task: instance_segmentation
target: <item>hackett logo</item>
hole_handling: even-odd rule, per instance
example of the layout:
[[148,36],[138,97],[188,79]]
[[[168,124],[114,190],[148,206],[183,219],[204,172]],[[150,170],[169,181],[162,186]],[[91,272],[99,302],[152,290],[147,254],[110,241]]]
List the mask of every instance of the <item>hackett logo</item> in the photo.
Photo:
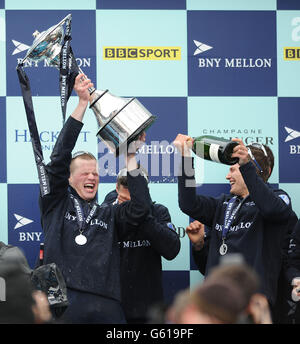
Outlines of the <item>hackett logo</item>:
[[[198,67],[201,68],[260,68],[272,68],[272,58],[259,57],[259,58],[236,57],[232,58],[227,57],[223,58],[219,57],[198,57]],[[200,42],[196,40],[193,40],[197,48],[194,53],[194,56],[205,52],[209,50],[213,49],[213,47],[209,45]]]
[[[39,133],[39,138],[42,143],[55,143],[59,135],[60,131],[58,131],[44,130]],[[15,142],[19,142],[24,143],[31,142],[31,140],[30,133],[28,129],[15,129]],[[81,131],[79,135],[79,139],[81,137],[82,142],[87,142],[88,140],[88,136],[90,133],[90,131]]]
[[[39,133],[39,140],[40,138],[41,146],[43,151],[52,151],[59,134],[59,131],[55,131],[45,130]],[[14,142],[17,143],[30,143],[31,141],[30,133],[28,129],[15,129],[15,137]],[[91,132],[89,131],[81,131],[79,135],[78,142],[84,143],[88,142],[88,137]]]

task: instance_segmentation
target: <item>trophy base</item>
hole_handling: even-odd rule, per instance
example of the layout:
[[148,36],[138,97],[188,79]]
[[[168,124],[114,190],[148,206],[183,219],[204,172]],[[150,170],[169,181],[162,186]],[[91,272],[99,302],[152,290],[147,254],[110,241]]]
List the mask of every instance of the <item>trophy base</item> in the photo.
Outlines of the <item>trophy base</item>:
[[116,158],[117,157],[121,154],[125,153],[130,143],[136,140],[137,140],[138,136],[144,131],[145,131],[152,125],[156,118],[157,117],[152,115],[133,132],[128,136],[126,141],[121,142],[120,139],[119,135],[112,135],[111,129],[109,124],[111,121],[109,122],[103,127],[98,131],[97,135],[108,147],[114,154]]

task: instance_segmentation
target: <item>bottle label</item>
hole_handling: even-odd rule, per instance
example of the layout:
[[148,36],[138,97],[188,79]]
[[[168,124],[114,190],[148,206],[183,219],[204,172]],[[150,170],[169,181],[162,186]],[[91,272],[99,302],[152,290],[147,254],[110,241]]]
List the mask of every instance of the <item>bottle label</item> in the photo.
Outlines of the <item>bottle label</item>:
[[212,161],[220,163],[220,161],[218,155],[219,147],[221,147],[217,144],[211,144],[209,150],[209,154]]

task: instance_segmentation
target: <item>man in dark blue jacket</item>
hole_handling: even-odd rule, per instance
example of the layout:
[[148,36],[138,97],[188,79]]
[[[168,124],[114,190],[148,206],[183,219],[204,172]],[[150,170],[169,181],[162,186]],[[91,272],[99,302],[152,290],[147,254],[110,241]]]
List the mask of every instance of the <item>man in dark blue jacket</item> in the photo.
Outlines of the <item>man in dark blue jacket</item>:
[[[272,308],[276,301],[278,280],[282,265],[283,256],[282,251],[283,242],[285,238],[288,222],[293,214],[289,197],[283,190],[273,190],[266,182],[272,171],[273,166],[270,161],[271,151],[264,146],[260,148],[246,147],[240,139],[233,139],[239,143],[234,149],[232,156],[239,158],[239,163],[232,165],[226,178],[230,182],[231,188],[229,196],[222,194],[218,198],[196,195],[193,163],[190,151],[192,140],[189,136],[179,134],[174,141],[175,146],[182,152],[183,160],[182,176],[178,177],[179,204],[182,211],[194,219],[199,221],[210,228],[208,233],[209,241],[207,249],[207,257],[205,274],[207,275],[212,267],[218,265],[220,256],[230,253],[239,253],[243,255],[247,264],[254,268],[260,278],[261,290],[266,296]],[[205,245],[205,240],[201,240],[195,243],[194,258],[198,256]],[[256,149],[261,151],[262,160],[257,160],[258,155],[253,153]],[[190,234],[196,233],[195,228],[190,228]],[[265,163],[264,168],[260,167]]]
[[90,153],[82,152],[75,154],[72,159],[72,152],[83,125],[82,121],[89,99],[88,87],[92,87],[90,80],[82,80],[83,73],[76,77],[74,88],[79,97],[79,102],[73,113],[66,122],[60,133],[50,158],[50,162],[46,167],[50,185],[50,193],[40,199],[41,221],[45,237],[44,264],[55,262],[62,272],[66,282],[69,302],[69,306],[64,314],[64,321],[74,323],[124,323],[125,319],[120,303],[120,263],[117,228],[122,223],[128,223],[134,227],[140,225],[149,214],[151,201],[146,181],[142,176],[134,174],[138,166],[134,154],[128,154],[125,159],[128,170],[128,186],[133,196],[131,201],[117,206],[107,205],[99,206],[96,201],[99,179],[97,160]]
[[[142,222],[138,228],[134,228],[128,223],[123,223],[120,231],[122,234],[119,239],[121,262],[121,286],[122,304],[125,314],[127,323],[143,323],[147,322],[147,313],[152,307],[163,303],[162,266],[161,257],[170,260],[174,259],[180,251],[180,239],[173,227],[168,209],[163,205],[152,202],[150,213],[146,219]],[[127,171],[126,168],[120,171],[117,178],[116,190],[109,193],[106,197],[104,203],[123,204],[130,202],[132,194],[128,187],[128,182]],[[141,170],[144,177],[148,182],[148,178],[145,172]]]

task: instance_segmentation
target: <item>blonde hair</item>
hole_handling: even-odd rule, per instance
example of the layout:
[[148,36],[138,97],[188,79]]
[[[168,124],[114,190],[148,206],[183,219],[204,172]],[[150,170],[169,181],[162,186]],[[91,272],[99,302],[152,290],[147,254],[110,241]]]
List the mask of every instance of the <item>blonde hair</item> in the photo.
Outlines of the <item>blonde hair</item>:
[[88,152],[83,152],[79,154],[75,153],[72,158],[70,165],[70,174],[72,174],[74,172],[75,168],[75,161],[79,159],[86,160],[93,160],[97,161],[97,160],[94,156],[94,155]]

